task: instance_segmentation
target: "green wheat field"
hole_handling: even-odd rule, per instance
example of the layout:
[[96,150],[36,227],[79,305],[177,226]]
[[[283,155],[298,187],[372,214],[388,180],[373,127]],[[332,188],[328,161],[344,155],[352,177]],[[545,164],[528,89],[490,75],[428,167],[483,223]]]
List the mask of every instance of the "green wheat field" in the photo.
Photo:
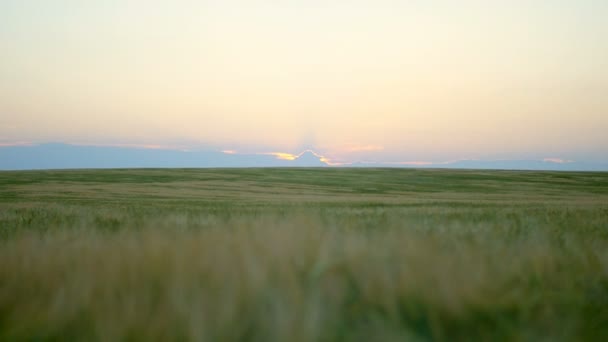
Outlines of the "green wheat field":
[[608,173],[327,168],[323,169],[140,169],[0,172],[0,340],[173,341],[537,341],[608,340]]

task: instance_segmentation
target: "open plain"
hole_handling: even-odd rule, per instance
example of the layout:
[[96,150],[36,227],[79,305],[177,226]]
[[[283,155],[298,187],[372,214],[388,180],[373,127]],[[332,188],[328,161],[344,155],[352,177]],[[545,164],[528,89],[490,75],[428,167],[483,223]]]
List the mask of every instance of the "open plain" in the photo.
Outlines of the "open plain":
[[608,173],[330,168],[308,169],[271,168],[265,169],[128,169],[0,172],[0,340],[156,340],[245,341],[538,340],[608,340]]

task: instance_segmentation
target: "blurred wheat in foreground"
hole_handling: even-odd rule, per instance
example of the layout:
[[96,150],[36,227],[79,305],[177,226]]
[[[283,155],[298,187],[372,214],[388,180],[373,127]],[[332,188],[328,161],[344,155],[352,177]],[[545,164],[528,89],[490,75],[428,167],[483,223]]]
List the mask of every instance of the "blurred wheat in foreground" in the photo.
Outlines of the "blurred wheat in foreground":
[[79,340],[310,341],[543,340],[608,340],[608,173],[586,173],[477,171],[314,169],[247,169],[239,170],[135,170],[0,172],[0,340]]

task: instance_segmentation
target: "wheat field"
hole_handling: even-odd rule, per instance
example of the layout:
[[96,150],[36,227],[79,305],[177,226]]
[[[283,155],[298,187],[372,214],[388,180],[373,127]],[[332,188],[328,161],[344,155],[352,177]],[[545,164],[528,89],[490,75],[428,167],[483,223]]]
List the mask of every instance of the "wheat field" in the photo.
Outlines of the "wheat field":
[[0,340],[185,341],[419,341],[488,340],[556,341],[608,340],[608,173],[385,169],[133,169],[0,172]]

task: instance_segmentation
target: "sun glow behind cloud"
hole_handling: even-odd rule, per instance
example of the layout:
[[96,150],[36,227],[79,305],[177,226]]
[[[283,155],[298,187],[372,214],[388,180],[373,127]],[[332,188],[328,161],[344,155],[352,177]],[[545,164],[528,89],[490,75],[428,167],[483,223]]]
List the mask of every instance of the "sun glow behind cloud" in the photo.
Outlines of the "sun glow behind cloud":
[[235,150],[222,150],[221,152],[225,154],[235,155],[239,154],[244,155],[250,154],[248,155],[268,155],[276,157],[276,159],[281,160],[286,160],[290,161],[294,160],[298,158],[298,155],[290,154],[292,153],[278,152],[261,152],[245,153],[241,153]]
[[294,160],[298,157],[297,156],[292,154],[280,152],[268,152],[266,153],[258,153],[261,154],[268,155],[272,155],[276,157],[277,159],[282,160]]
[[309,149],[307,149],[298,154],[295,154],[283,152],[264,152],[242,153],[235,150],[222,150],[221,152],[225,154],[234,155],[267,155],[274,156],[277,160],[292,161],[297,160],[307,153],[317,158],[320,162],[325,164],[329,166],[341,166],[351,164],[347,162],[337,162],[333,161],[329,158],[314,151]]

